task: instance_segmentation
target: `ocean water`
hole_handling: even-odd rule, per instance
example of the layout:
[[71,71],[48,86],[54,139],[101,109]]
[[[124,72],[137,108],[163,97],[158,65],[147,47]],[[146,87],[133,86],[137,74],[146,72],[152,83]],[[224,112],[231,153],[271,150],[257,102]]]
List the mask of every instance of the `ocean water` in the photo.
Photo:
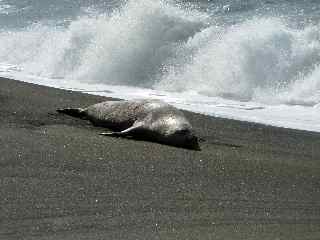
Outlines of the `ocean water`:
[[312,131],[320,131],[320,7],[318,0],[232,0],[192,1],[129,0],[125,1],[91,0],[0,0],[0,76],[8,77],[34,83],[102,95],[127,99],[142,98],[154,98],[161,99],[181,108],[210,115]]

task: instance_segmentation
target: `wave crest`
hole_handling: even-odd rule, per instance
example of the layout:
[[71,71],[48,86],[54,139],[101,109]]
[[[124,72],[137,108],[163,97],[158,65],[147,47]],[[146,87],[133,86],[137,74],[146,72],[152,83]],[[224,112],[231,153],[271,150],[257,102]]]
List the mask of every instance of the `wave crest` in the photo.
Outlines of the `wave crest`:
[[320,62],[320,44],[319,27],[315,26],[300,30],[289,29],[283,20],[272,18],[266,19],[254,19],[238,25],[216,32],[216,28],[212,27],[197,34],[194,38],[189,40],[189,45],[198,45],[198,38],[202,38],[202,45],[190,62],[181,67],[172,67],[156,86],[156,88],[173,91],[182,91],[193,90],[211,96],[219,96],[244,100],[254,100],[268,103],[273,102],[284,101],[284,96],[300,82],[313,72],[317,70]]

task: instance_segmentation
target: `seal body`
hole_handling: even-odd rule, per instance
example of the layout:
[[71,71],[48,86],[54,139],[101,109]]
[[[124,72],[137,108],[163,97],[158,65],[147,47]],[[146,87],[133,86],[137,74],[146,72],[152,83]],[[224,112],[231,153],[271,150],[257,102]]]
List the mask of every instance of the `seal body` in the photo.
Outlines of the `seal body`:
[[130,136],[158,142],[175,146],[199,150],[198,140],[193,131],[191,125],[182,112],[176,108],[160,100],[135,100],[133,101],[107,101],[95,104],[83,109],[79,108],[78,109],[70,108],[57,110],[57,111],[77,117],[81,117],[90,120],[94,125],[108,128],[116,132],[102,133],[102,135],[121,136]]

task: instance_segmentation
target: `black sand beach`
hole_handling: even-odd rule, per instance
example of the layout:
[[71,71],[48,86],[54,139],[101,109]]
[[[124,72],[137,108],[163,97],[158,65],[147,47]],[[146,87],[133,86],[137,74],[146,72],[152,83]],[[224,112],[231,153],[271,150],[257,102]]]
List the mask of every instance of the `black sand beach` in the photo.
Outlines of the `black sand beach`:
[[83,106],[102,101],[106,98],[34,85],[1,78],[0,87],[0,239],[209,239],[320,239],[320,134],[316,133],[271,127],[250,123],[214,118],[192,113],[186,113],[199,136],[206,140],[201,145],[202,151],[192,151],[149,142],[101,136],[97,134],[102,131],[85,121],[55,113],[58,107]]

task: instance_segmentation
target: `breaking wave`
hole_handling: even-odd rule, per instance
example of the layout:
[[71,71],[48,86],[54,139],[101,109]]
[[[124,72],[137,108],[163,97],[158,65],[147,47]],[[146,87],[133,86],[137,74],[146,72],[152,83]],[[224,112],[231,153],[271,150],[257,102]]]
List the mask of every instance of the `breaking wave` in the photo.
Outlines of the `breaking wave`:
[[67,24],[54,26],[38,23],[19,30],[3,30],[0,34],[0,63],[13,64],[26,73],[56,79],[75,79],[83,82],[135,86],[172,91],[192,91],[209,96],[218,96],[243,101],[254,101],[278,104],[314,105],[320,103],[320,34],[318,25],[296,28],[289,27],[284,18],[266,17],[256,17],[233,25],[220,25],[206,13],[191,7],[185,7],[170,2],[146,0],[128,2],[120,8],[108,14],[96,14],[92,13],[88,16],[81,16]]

